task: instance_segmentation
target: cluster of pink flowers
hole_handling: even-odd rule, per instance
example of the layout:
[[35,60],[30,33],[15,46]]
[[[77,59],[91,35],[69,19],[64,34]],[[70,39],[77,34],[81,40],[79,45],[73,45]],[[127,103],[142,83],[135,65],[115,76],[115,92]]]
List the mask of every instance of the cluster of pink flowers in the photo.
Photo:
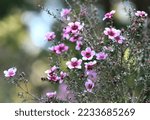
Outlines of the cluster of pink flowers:
[[97,74],[95,70],[94,69],[95,66],[97,62],[94,60],[95,61],[91,61],[83,64],[85,64],[85,76],[87,76],[87,82],[86,80],[85,85],[86,91],[91,92],[92,92],[93,87],[94,89],[94,85],[95,83],[97,78]]
[[53,46],[50,48],[48,49],[51,51],[52,51],[57,54],[60,54],[64,52],[68,51],[69,47],[67,46],[63,43],[60,44],[55,46]]
[[[103,18],[103,21],[107,19],[109,19],[109,20],[113,18],[113,14],[114,15],[116,11],[114,10],[111,11],[106,13]],[[149,15],[144,11],[136,11],[135,16],[140,17],[147,17]]]
[[81,31],[82,31],[84,25],[79,22],[75,21],[77,22],[72,22],[68,23],[68,26],[63,29],[63,38],[69,39],[71,35],[72,36],[78,36],[80,32]]
[[68,74],[62,71],[61,70],[59,77],[57,73],[58,67],[54,66],[49,69],[44,72],[47,74],[47,79],[50,81],[56,82],[63,83],[64,79],[64,78],[68,76]]
[[[70,60],[72,61],[69,61],[65,64],[69,67],[68,68],[72,69],[75,68],[81,69],[82,60],[87,61],[87,60],[91,60],[95,57],[93,56],[96,56],[96,59],[99,60],[105,60],[107,58],[108,54],[104,52],[100,52],[96,54],[94,50],[91,50],[90,46],[89,48],[88,46],[85,50],[81,51],[82,59],[83,60],[79,59],[79,60],[76,58],[75,57]],[[85,63],[86,67],[87,68],[92,65],[96,63],[96,61],[92,62],[90,61],[89,63]]]
[[93,88],[94,88],[94,84],[95,84],[97,78],[97,74],[95,70],[94,71],[94,66],[95,66],[97,62],[95,61],[91,61],[87,63],[83,63],[85,64],[85,74],[87,77],[87,81],[85,83],[85,87],[87,92],[92,92]]
[[84,63],[85,65],[85,76],[87,76],[87,82],[86,80],[85,85],[86,91],[91,92],[92,92],[93,87],[94,89],[94,85],[95,83],[97,78],[97,74],[95,70],[94,69],[95,66],[97,62],[96,61],[95,59],[94,61],[92,61]]
[[[121,31],[116,29],[112,27],[109,28],[108,26],[106,29],[105,27],[104,34],[107,35],[109,39],[113,40],[113,41],[118,43],[121,44],[122,44],[125,39],[122,35],[121,37]],[[114,10],[112,10],[112,11],[105,14],[103,20],[109,19],[113,19],[112,18],[116,11]]]
[[[94,69],[95,64],[96,66],[97,61],[95,60],[93,62],[93,59],[102,60],[105,60],[107,58],[108,54],[104,52],[101,52],[97,53],[89,47],[85,48],[87,49],[81,51],[82,61],[80,58],[79,60],[76,58],[75,57],[70,60],[72,61],[67,61],[66,64],[69,69],[80,69],[82,68],[82,64],[84,61],[85,75],[87,77],[87,81],[85,83],[86,90],[89,92],[91,92],[94,87],[94,83],[95,83],[97,78],[97,74],[95,70]],[[91,84],[92,82],[92,87],[87,87],[88,83]],[[94,58],[95,57],[97,58]]]
[[80,50],[82,45],[84,44],[82,43],[83,37],[81,35],[81,31],[83,31],[84,24],[79,23],[81,22],[75,21],[77,22],[70,22],[69,21],[68,26],[66,26],[63,30],[63,38],[69,40],[71,42],[76,42],[76,50]]
[[148,14],[144,11],[138,11],[134,14],[138,17],[147,17]]
[[[71,60],[66,62],[67,67],[70,69],[82,69],[82,64],[85,60],[84,66],[85,70],[85,75],[87,78],[87,82],[86,80],[85,85],[86,91],[91,92],[94,87],[95,82],[97,77],[97,74],[95,70],[94,71],[94,66],[95,66],[97,62],[96,60],[92,61],[94,60],[92,59],[103,60],[107,58],[107,53],[103,52],[97,53],[92,49],[89,47],[88,47],[84,50],[82,50],[81,49],[81,48],[83,45],[83,37],[81,35],[83,30],[84,24],[80,24],[82,23],[75,21],[77,22],[69,22],[67,26],[63,29],[63,39],[69,40],[71,42],[76,43],[76,45],[75,49],[78,50],[81,50],[81,51],[81,53],[82,59],[78,59],[75,57],[71,58]],[[88,61],[90,62],[87,62]]]
[[105,27],[104,34],[108,36],[109,39],[113,40],[113,41],[118,43],[121,44],[122,44],[125,39],[121,34],[121,31],[111,27],[109,28],[107,27],[106,29]]
[[[67,61],[66,64],[67,67],[72,70],[77,69],[83,69],[84,71],[84,77],[86,77],[86,80],[84,84],[86,90],[84,91],[88,92],[93,93],[93,89],[95,85],[97,78],[97,73],[95,69],[97,63],[103,61],[107,59],[109,55],[107,51],[109,51],[113,52],[114,49],[110,46],[104,46],[102,51],[96,52],[93,48],[89,47],[86,47],[83,51],[82,47],[84,43],[84,39],[82,35],[84,28],[84,24],[78,21],[73,22],[69,22],[70,19],[71,9],[62,9],[60,15],[67,25],[63,30],[62,36],[63,40],[67,40],[71,42],[76,44],[76,45],[75,49],[81,52],[79,58],[74,57],[70,59],[72,60]],[[49,69],[45,71],[48,80],[52,82],[56,82],[62,85],[64,81],[64,80],[68,75],[67,73],[59,70],[59,68],[54,65],[54,66]],[[112,26],[110,27],[106,27],[103,33],[106,36],[112,41],[122,45],[125,40],[125,37],[122,36],[122,34],[121,30],[117,29]],[[65,45],[64,43],[60,43],[60,44],[50,47],[49,50],[59,55],[69,50],[69,46]],[[17,70],[14,66],[13,68],[9,68],[9,69],[4,71],[4,74],[6,78],[11,78],[15,76],[17,71]],[[53,32],[47,32],[44,37],[46,41],[53,41],[56,37],[55,33]],[[116,11],[112,10],[104,15],[103,20],[112,20],[113,17]],[[146,18],[148,14],[146,12],[142,11],[137,11],[135,14],[136,17],[141,18]],[[54,92],[47,92],[46,95],[49,99],[56,97],[56,91]]]
[[13,67],[12,68],[8,68],[10,69],[4,71],[4,73],[5,77],[10,78],[15,76],[17,71],[17,68]]
[[[86,90],[89,92],[91,92],[94,87],[94,83],[95,83],[97,78],[97,74],[95,70],[94,71],[94,66],[95,66],[97,62],[96,60],[92,61],[94,58],[95,55],[96,57],[96,59],[99,60],[105,60],[107,58],[108,54],[104,52],[101,52],[97,53],[89,47],[88,46],[85,50],[81,51],[82,59],[83,60],[79,59],[79,60],[76,58],[72,58],[70,62],[69,60],[66,64],[67,65],[69,69],[80,69],[82,68],[82,64],[84,61],[88,61],[90,62],[86,62],[84,63],[85,73],[86,78],[87,76],[87,81],[85,83]],[[91,84],[92,82],[92,87],[88,87],[88,83]]]

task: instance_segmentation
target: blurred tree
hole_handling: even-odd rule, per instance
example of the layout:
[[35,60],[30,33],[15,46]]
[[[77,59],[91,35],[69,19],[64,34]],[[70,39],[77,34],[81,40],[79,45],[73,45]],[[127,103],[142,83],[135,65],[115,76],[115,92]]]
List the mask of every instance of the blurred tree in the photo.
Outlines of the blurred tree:
[[37,11],[41,9],[37,9],[39,4],[41,5],[45,5],[44,4],[46,0],[0,0],[0,19],[6,16],[11,13],[12,10],[18,8],[18,9],[23,11],[28,10],[33,10]]
[[[22,13],[25,11],[30,10],[34,11],[33,10],[38,12],[37,5],[40,4],[44,4],[44,0],[12,0],[0,0],[0,67],[0,102],[18,102],[15,96],[17,95],[17,90],[14,86],[7,84],[7,81],[4,81],[3,76],[3,70],[4,70],[10,67],[16,67],[18,68],[18,72],[20,72],[24,71],[27,75],[27,80],[28,78],[29,80],[32,69],[31,67],[33,63],[34,63],[36,59],[40,58],[45,55],[45,51],[41,51],[41,53],[36,56],[34,55],[28,54],[26,50],[25,52],[24,42],[31,42],[31,39],[28,32],[29,32],[26,25],[22,22]],[[35,88],[36,90],[36,85]]]
[[31,9],[31,7],[32,9],[31,4],[28,4],[30,3],[25,0],[12,0],[14,1],[10,0],[0,0],[0,18],[2,18],[8,14],[10,13],[13,8],[24,8],[24,10],[26,6],[27,7]]
[[130,0],[134,3],[135,3],[136,6],[138,10],[142,10],[148,12],[146,13],[150,13],[150,0],[141,0],[143,1],[139,0]]

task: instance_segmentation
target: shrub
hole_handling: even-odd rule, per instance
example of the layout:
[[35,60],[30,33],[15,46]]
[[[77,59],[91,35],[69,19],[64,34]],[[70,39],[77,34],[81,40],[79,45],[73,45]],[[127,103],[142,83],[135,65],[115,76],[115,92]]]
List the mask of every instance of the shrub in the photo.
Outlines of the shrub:
[[46,81],[58,85],[62,84],[66,86],[63,92],[66,95],[65,98],[58,96],[56,91],[47,93],[42,97],[38,97],[32,94],[27,90],[20,86],[20,81],[27,85],[28,80],[24,79],[24,73],[19,74],[15,75],[17,68],[12,68],[4,72],[6,77],[11,83],[15,84],[23,90],[27,94],[31,95],[35,101],[40,102],[124,102],[149,102],[150,98],[150,77],[149,73],[150,69],[149,64],[150,61],[149,56],[149,45],[150,35],[148,25],[150,24],[145,22],[148,21],[148,16],[146,12],[142,11],[134,11],[134,13],[129,12],[130,18],[130,24],[120,29],[115,26],[114,22],[113,17],[117,11],[113,10],[105,14],[102,20],[98,17],[98,11],[96,7],[91,3],[87,4],[81,3],[80,6],[73,6],[67,1],[69,8],[62,9],[60,12],[60,16],[56,16],[47,9],[43,8],[47,13],[57,19],[61,24],[59,29],[61,30],[61,40],[56,41],[57,34],[53,31],[46,33],[45,39],[52,44],[49,49],[50,57],[49,55],[51,67],[45,71],[45,77],[41,77],[42,81]]

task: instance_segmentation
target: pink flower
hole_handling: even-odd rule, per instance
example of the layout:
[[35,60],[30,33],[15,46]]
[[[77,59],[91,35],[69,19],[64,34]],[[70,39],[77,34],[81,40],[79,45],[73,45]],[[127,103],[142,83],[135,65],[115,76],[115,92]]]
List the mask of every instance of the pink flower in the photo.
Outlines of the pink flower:
[[105,14],[103,20],[104,21],[106,19],[111,19],[115,13],[115,10],[112,10],[112,11]]
[[54,32],[47,32],[45,35],[45,40],[50,41],[54,40],[56,36]]
[[94,84],[89,78],[85,83],[86,90],[89,92],[92,92],[93,87],[94,89]]
[[80,58],[78,61],[78,59],[74,57],[73,59],[72,57],[71,61],[69,61],[65,64],[67,65],[69,69],[75,69],[73,68],[81,69],[82,60]]
[[76,44],[75,50],[76,48],[76,50],[80,50],[83,44],[83,42],[81,41],[77,41]]
[[121,36],[118,36],[114,38],[117,43],[122,44],[125,39],[124,37],[120,35]]
[[55,45],[56,52],[57,54],[61,54],[63,52],[68,51],[69,47],[67,46],[63,43],[60,44],[56,46]]
[[10,68],[9,69],[4,71],[5,77],[11,78],[9,77],[14,77],[16,74],[17,69],[14,67]]
[[68,51],[69,47],[67,46],[63,43],[60,44],[55,46],[54,46],[48,49],[50,50],[56,53],[56,54],[60,54],[64,52]]
[[52,67],[48,70],[45,71],[45,72],[48,76],[54,73],[58,68],[59,67],[54,66]]
[[73,33],[78,33],[79,31],[83,29],[83,23],[82,26],[80,22],[70,22],[71,23],[68,23],[69,28],[70,27],[72,33],[75,34]]
[[85,67],[86,71],[93,70],[93,68],[96,64],[97,63],[94,59],[94,61],[91,61],[87,63],[83,63],[85,64]]
[[48,74],[47,78],[49,81],[53,81],[56,82],[60,80],[60,77],[56,76],[58,75],[54,73],[49,75]]
[[88,70],[90,71],[85,71],[85,75],[86,74],[88,79],[93,80],[91,81],[95,82],[97,78],[97,74],[95,70]]
[[75,35],[72,36],[72,37],[68,40],[72,42],[81,41],[83,38],[81,36],[75,34]]
[[56,81],[60,80],[60,76],[59,78],[56,73],[55,73],[58,68],[59,67],[54,66],[48,70],[45,71],[46,75],[47,73],[47,79],[50,81],[58,82]]
[[138,17],[147,17],[148,14],[144,11],[138,11],[134,14]]
[[83,56],[82,59],[85,60],[91,60],[95,54],[95,51],[93,49],[92,51],[90,47],[87,47],[85,50],[81,51],[81,55]]
[[100,52],[96,54],[96,59],[99,60],[105,60],[107,58],[108,54],[104,52]]
[[61,71],[60,74],[60,78],[59,83],[63,83],[64,78],[68,76],[68,74],[64,72]]
[[69,9],[65,8],[67,9],[62,9],[61,13],[61,17],[66,18],[64,19],[68,19],[68,15],[70,15],[71,11],[71,9]]
[[109,39],[114,39],[116,37],[120,35],[121,31],[114,28],[106,28],[105,27],[104,34],[108,36]]
[[47,92],[46,95],[49,99],[52,98],[56,97],[56,93],[57,95],[56,91],[54,92]]

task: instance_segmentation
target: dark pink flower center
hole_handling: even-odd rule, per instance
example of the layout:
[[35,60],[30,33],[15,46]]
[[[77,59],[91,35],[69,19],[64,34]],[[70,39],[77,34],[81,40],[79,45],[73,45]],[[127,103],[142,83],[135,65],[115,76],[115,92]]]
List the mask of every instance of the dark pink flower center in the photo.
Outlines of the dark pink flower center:
[[71,62],[71,65],[74,67],[78,65],[78,62],[76,60],[75,62]]
[[91,84],[89,84],[88,87],[88,89],[92,89],[93,85]]
[[146,15],[142,13],[141,16],[144,17]]
[[111,36],[114,36],[116,34],[111,30],[107,33]]
[[9,73],[9,76],[13,76],[14,74],[13,70],[12,72],[11,70]]
[[100,58],[103,59],[104,59],[104,55],[100,55]]
[[64,46],[60,46],[59,49],[59,51],[63,51],[64,50]]
[[109,18],[111,17],[111,14],[106,14],[106,17]]
[[81,48],[82,45],[80,44],[77,46]]
[[88,58],[91,57],[91,53],[90,52],[86,52],[86,55],[84,55]]
[[120,39],[120,37],[118,36],[114,38],[116,39],[115,40],[118,42]]
[[74,25],[70,28],[73,30],[77,30],[78,28],[78,26],[76,25]]
[[58,80],[56,75],[51,75],[50,78],[51,80],[56,81]]
[[51,76],[52,76],[54,72],[55,71],[51,71],[51,72],[47,74]]
[[93,69],[93,65],[87,65],[87,70],[92,70]]
[[78,40],[79,36],[75,36],[74,39],[77,40]]
[[61,79],[64,79],[66,77],[63,75],[61,75]]

